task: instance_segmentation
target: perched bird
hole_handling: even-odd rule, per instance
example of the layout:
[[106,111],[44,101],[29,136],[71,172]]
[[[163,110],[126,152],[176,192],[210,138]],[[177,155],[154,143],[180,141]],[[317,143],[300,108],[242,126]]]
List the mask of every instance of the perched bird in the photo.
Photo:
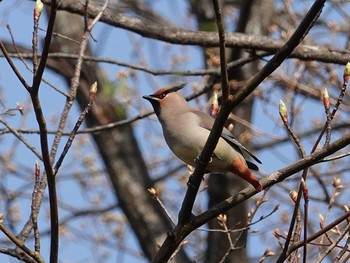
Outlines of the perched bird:
[[[176,92],[184,87],[185,83],[173,83],[160,89],[153,94],[142,97],[151,103],[158,118],[162,126],[164,138],[167,144],[175,155],[183,161],[191,166],[195,166],[195,161],[203,149],[208,137],[214,123],[214,118],[202,112],[191,108],[183,96]],[[254,186],[257,191],[262,191],[262,185],[249,169],[258,170],[258,167],[252,162],[245,160],[242,154],[244,152],[248,153],[256,162],[261,163],[261,161],[235,139],[233,135],[228,130],[224,128],[207,168],[208,172],[230,172],[239,176]]]

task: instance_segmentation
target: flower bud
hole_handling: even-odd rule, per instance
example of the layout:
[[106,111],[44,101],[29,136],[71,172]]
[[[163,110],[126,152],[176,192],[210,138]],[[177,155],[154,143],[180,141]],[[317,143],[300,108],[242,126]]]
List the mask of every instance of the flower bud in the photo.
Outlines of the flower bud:
[[290,197],[293,201],[294,202],[298,201],[297,200],[298,193],[294,190],[291,190],[289,194]]
[[287,108],[283,101],[281,100],[280,99],[279,109],[279,113],[281,117],[283,122],[285,123],[288,122],[288,115]]
[[320,225],[322,229],[323,227],[324,229],[325,224],[325,220],[323,216],[324,215],[319,214]]
[[217,114],[219,109],[218,96],[216,91],[214,90],[211,97],[211,105],[210,114],[212,117],[216,117]]
[[279,229],[277,228],[276,228],[273,233],[275,237],[279,239],[282,235]]
[[269,249],[266,249],[264,253],[264,256],[267,257],[273,256],[276,254]]
[[305,181],[304,178],[301,178],[301,183],[304,197],[305,197],[307,200],[309,196],[308,193],[308,189]]
[[224,225],[222,226],[226,225],[227,219],[227,218],[226,214],[220,214],[217,218],[218,221],[220,225]]
[[341,183],[341,179],[339,178],[335,178],[332,180],[332,184],[334,188],[339,189],[343,189],[344,187]]
[[34,12],[34,19],[37,20],[39,19],[44,6],[41,0],[36,0],[36,2]]
[[93,101],[96,95],[97,91],[97,83],[96,81],[91,85],[89,93],[89,100],[90,102]]
[[40,177],[40,165],[38,161],[36,161],[35,164],[35,177],[38,178]]
[[327,88],[324,88],[322,92],[322,98],[324,106],[324,108],[328,111],[330,109],[330,105],[329,94]]
[[21,115],[23,115],[24,107],[24,106],[20,104],[17,102],[16,101],[16,106],[18,111],[19,111]]
[[158,192],[155,188],[151,187],[153,188],[149,188],[148,191],[151,195],[153,197],[151,198],[157,199],[158,195]]

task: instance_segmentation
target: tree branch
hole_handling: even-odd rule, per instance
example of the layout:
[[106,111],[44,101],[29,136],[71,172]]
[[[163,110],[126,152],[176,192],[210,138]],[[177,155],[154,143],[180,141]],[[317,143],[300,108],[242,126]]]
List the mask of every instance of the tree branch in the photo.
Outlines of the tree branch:
[[[107,8],[101,17],[101,21],[112,26],[128,30],[148,38],[155,39],[174,44],[187,45],[197,45],[209,47],[219,47],[219,39],[217,33],[200,31],[194,31],[168,26],[157,24],[153,22],[145,21],[135,17],[130,17],[121,13],[116,12],[113,8]],[[332,50],[327,47],[312,45],[301,45],[289,55],[289,58],[297,58],[303,60],[317,60],[321,62],[342,64],[346,64],[350,59],[350,53],[346,50]],[[284,45],[284,41],[278,40],[256,35],[248,35],[240,33],[228,33],[226,36],[226,47],[238,47],[244,49],[258,50],[273,53],[277,52]],[[64,10],[84,16],[85,12],[90,16],[96,16],[100,10],[99,6],[89,5],[89,9],[85,10],[82,5],[76,4],[76,1],[70,0],[60,1],[58,5],[58,10]],[[50,5],[50,1],[46,0],[45,3]]]
[[[268,76],[286,59],[303,39],[313,25],[320,14],[324,4],[325,0],[317,0],[313,5],[296,30],[287,42],[276,54],[256,75],[249,79],[246,85],[234,95],[229,95],[228,101],[222,106],[214,123],[213,128],[199,157],[196,164],[195,170],[190,179],[188,188],[179,214],[179,222],[173,233],[169,234],[152,262],[163,262],[169,259],[171,255],[175,250],[183,239],[192,231],[191,227],[193,220],[189,221],[191,214],[193,203],[197,194],[198,190],[200,184],[207,165],[215,148],[222,131],[224,124],[232,109],[242,101]],[[249,196],[249,197],[256,193],[254,189]],[[214,214],[219,215],[215,213],[219,211],[215,208]],[[268,187],[266,184],[264,188]]]
[[[256,190],[251,185],[235,195],[228,198],[226,200],[211,208],[205,212],[195,217],[181,228],[177,227],[173,233],[168,233],[168,236],[155,257],[152,262],[166,262],[167,259],[187,235],[189,235],[192,231],[205,224],[210,220],[230,209],[247,200],[251,197],[256,194]],[[350,132],[344,136],[326,147],[296,162],[269,175],[261,180],[264,189],[275,185],[289,177],[317,163],[324,158],[342,149],[350,144]],[[301,241],[301,246],[304,244]]]

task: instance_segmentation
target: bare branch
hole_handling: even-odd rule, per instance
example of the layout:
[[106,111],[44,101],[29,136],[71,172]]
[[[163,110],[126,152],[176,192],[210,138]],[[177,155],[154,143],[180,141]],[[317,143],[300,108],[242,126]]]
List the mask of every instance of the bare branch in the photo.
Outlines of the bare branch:
[[[131,31],[146,37],[156,39],[170,43],[184,45],[198,45],[208,47],[219,47],[219,39],[217,33],[212,32],[196,31],[198,32],[167,26],[161,25],[154,23],[149,23],[145,26],[146,22],[136,17],[131,17],[117,12],[112,8],[107,8],[101,17],[101,21],[113,26]],[[342,64],[346,64],[350,59],[350,53],[346,50],[333,50],[326,47],[305,44],[298,47],[289,55],[289,58],[297,58],[303,60],[317,60],[323,62]],[[226,35],[226,47],[238,47],[244,49],[261,50],[273,53],[277,52],[285,43],[282,41],[256,35],[247,35],[239,33],[231,33]],[[75,1],[68,0],[66,1],[60,1],[58,7],[60,10],[64,10],[79,14],[83,16],[86,10],[90,16],[94,17],[98,14],[100,10],[98,6],[89,5],[88,10],[83,9],[81,5],[77,5]],[[50,5],[50,1],[46,0],[45,3]]]
[[37,262],[42,263],[46,262],[41,258],[40,254],[33,252],[28,248],[20,241],[4,226],[2,222],[0,222],[0,231],[2,231],[13,243],[29,256]]
[[[167,261],[172,253],[180,243],[177,243],[192,231],[187,232],[187,226],[184,227],[190,218],[192,209],[192,205],[196,196],[202,178],[207,164],[208,163],[215,148],[226,120],[233,108],[242,101],[270,74],[287,58],[298,45],[315,22],[319,15],[323,7],[325,0],[320,0],[315,2],[294,33],[287,42],[276,54],[256,75],[249,79],[246,85],[231,99],[230,98],[228,107],[224,104],[220,110],[214,124],[213,129],[210,133],[209,137],[198,159],[195,170],[189,182],[189,186],[187,190],[179,216],[179,223],[172,234],[168,236],[153,260],[154,263]],[[268,187],[264,184],[264,188]],[[255,190],[251,195],[257,191]]]
[[[105,57],[97,57],[85,55],[83,57],[84,61],[99,63],[105,63],[124,67],[141,71],[148,73],[155,76],[169,75],[188,76],[195,76],[216,75],[220,77],[221,73],[219,68],[190,70],[171,70],[155,69],[148,67],[142,65],[129,63],[118,60]],[[246,64],[265,57],[270,55],[270,53],[266,53],[261,55],[254,55],[236,60],[231,62],[227,63],[227,68],[230,69],[239,67]],[[48,58],[57,58],[70,59],[74,60],[78,59],[79,55],[75,54],[63,53],[57,52],[59,53],[50,53]],[[28,53],[12,53],[8,52],[9,56],[13,58],[24,58],[33,59],[33,55]],[[49,62],[47,66],[50,66]],[[63,95],[67,96],[66,94]],[[59,92],[62,93],[62,91]]]
[[89,103],[88,104],[83,111],[79,117],[73,129],[70,134],[66,144],[54,168],[54,175],[56,176],[59,169],[63,161],[71,146],[77,132],[84,120],[86,115],[89,111],[93,104],[94,99],[97,91],[97,83],[95,82],[91,87]]
[[43,159],[42,155],[37,151],[35,147],[30,144],[18,131],[18,130],[14,128],[8,123],[0,117],[0,123],[2,123],[9,131],[10,132],[20,141],[31,151],[42,161]]

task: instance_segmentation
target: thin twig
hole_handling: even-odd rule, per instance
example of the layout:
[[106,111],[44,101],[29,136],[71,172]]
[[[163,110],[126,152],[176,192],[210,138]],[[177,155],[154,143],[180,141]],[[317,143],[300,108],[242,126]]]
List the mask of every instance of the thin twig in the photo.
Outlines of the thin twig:
[[[344,245],[343,246],[342,250],[339,252],[335,259],[334,263],[338,263],[340,260],[345,254],[348,250],[350,241],[350,234],[349,236],[350,232],[349,234],[348,232],[348,237]],[[349,232],[349,228],[348,231]]]
[[[204,147],[199,156],[197,157],[195,170],[191,176],[188,183],[188,187],[179,213],[178,222],[178,227],[182,226],[186,223],[191,219],[193,206],[198,192],[199,187],[202,181],[205,170],[208,163],[219,139],[226,120],[232,110],[228,107],[227,103],[224,103],[220,110],[213,126],[214,127],[210,134]],[[222,80],[222,92],[226,94],[226,98],[223,100],[228,100],[228,94],[229,96],[228,87],[227,72],[221,72]],[[221,56],[221,64],[225,64],[224,66],[220,66],[222,70],[227,70],[226,65],[226,61],[222,59],[226,57],[223,53]],[[221,35],[225,33],[224,32],[222,26],[219,30],[219,34],[220,42],[225,41],[225,37]],[[215,10],[216,14],[216,20],[221,20],[220,10]],[[218,3],[214,0],[213,1],[214,7],[218,8]],[[219,28],[222,21],[217,21],[218,26]],[[220,49],[220,53],[225,51],[225,49]],[[224,48],[225,43],[219,44]]]
[[1,123],[5,126],[6,126],[9,131],[20,141],[31,151],[35,154],[37,158],[39,158],[42,162],[43,158],[42,155],[38,152],[36,148],[29,143],[20,133],[7,122],[5,121],[0,117],[0,123]]
[[[168,233],[168,236],[162,245],[152,262],[165,262],[171,256],[172,252],[176,249],[183,239],[193,231],[219,215],[247,200],[253,196],[256,192],[251,186],[249,186],[233,196],[230,197],[199,215],[192,218],[190,222],[185,225],[185,227],[181,227],[177,226],[173,232]],[[350,144],[350,133],[348,133],[328,146],[286,167],[276,171],[260,180],[264,188],[267,188],[273,186],[306,168],[306,167],[310,167],[322,159],[342,149]],[[350,214],[349,212],[343,220],[347,218]],[[302,244],[299,247],[303,245],[304,241],[298,243]]]
[[304,240],[305,240],[303,248],[303,263],[306,263],[307,251],[307,243],[306,241],[308,233],[308,218],[309,212],[308,214],[309,203],[309,199],[308,188],[305,181],[303,177],[302,176],[301,182],[304,200]]
[[326,158],[320,161],[320,163],[323,162],[328,162],[341,159],[349,156],[350,154],[350,152],[349,152],[335,156]]
[[[34,74],[34,72],[25,61],[24,59],[27,58],[29,58],[33,60],[33,54],[24,53],[20,53],[18,50],[18,53],[12,53],[8,52],[9,56],[13,58],[18,58],[21,60],[28,71]],[[59,93],[66,97],[68,97],[68,94],[54,85],[50,83],[44,78],[42,78],[42,82],[43,82],[52,88]],[[37,58],[39,58],[42,56],[38,55],[37,54]],[[27,90],[29,91],[30,88],[29,85]],[[15,43],[12,45],[15,46]],[[16,48],[15,48],[16,50],[18,49]],[[0,45],[1,47],[1,42]]]
[[[258,211],[262,204],[266,202],[266,199],[265,199],[268,192],[268,190],[265,190],[263,194],[258,200],[254,202],[255,204],[255,208],[250,211],[249,212],[247,221],[247,225],[251,225],[253,224],[252,221],[254,217]],[[263,217],[263,216],[258,220],[259,222]],[[275,208],[274,211],[276,208],[275,206]]]
[[332,251],[342,240],[345,235],[349,233],[348,232],[350,229],[350,224],[348,223],[342,234],[338,236],[337,240],[333,241],[333,242],[321,256],[317,261],[318,263],[323,261],[323,260],[328,254],[332,252]]
[[[299,187],[298,194],[295,203],[293,214],[291,218],[290,224],[286,240],[284,246],[283,253],[287,252],[289,245],[292,239],[296,243],[300,236],[301,226],[300,213],[299,208],[300,202],[304,192],[303,191],[303,181],[305,185],[306,178],[308,169],[307,168],[303,171]],[[296,145],[299,152],[301,158],[304,158],[306,156],[305,151],[299,139],[292,129],[289,123],[286,108],[283,102],[281,100],[280,106],[280,110],[279,110],[283,123],[287,130],[289,135],[290,135]],[[304,216],[304,240],[306,240],[307,230],[307,216]],[[307,244],[304,244],[303,262],[306,262]],[[293,257],[288,260],[293,263]],[[308,209],[308,205],[304,205],[305,209]],[[305,215],[307,215],[308,211],[305,211]],[[294,257],[296,257],[296,253],[294,253]],[[304,194],[305,200],[307,199]],[[295,224],[295,229],[293,228]]]
[[[292,234],[292,228],[294,227],[295,219],[297,215],[297,211],[299,207],[300,202],[302,193],[302,187],[301,183],[299,187],[298,196],[296,202],[295,207],[291,221],[289,230],[288,234],[283,251],[278,260],[283,260],[283,256],[287,253],[290,241]],[[347,81],[346,84],[343,84],[342,90],[340,94],[336,104],[330,116],[327,120],[324,126],[324,127],[315,143],[311,152],[312,153],[315,151],[325,131],[330,124],[328,120],[329,119],[331,120],[334,116],[338,109],[344,95],[347,84]],[[307,169],[306,168],[303,172],[302,177],[305,181],[306,179],[307,173]],[[306,254],[305,256],[306,250],[306,244],[304,244],[304,253],[303,260],[306,260]],[[304,226],[305,228],[304,233],[308,231],[306,230],[307,226],[307,223],[306,221]],[[306,240],[305,236],[303,240]],[[327,144],[324,145],[327,146]]]
[[[336,103],[330,115],[330,119],[328,122],[328,118],[327,116],[327,120],[322,129],[311,151],[311,153],[315,151],[317,148],[322,138],[324,133],[326,130],[328,126],[328,124],[334,117],[337,112],[342,101],[344,96],[345,96],[345,92],[347,87],[348,82],[344,79],[341,91],[339,95]],[[348,63],[345,68],[344,73],[350,65],[349,63]]]
[[11,29],[10,25],[5,26],[7,27],[11,40],[13,48],[16,52],[16,53],[18,56],[20,60],[26,68],[27,70],[31,71],[31,69],[27,62],[24,59],[21,55],[19,51],[15,40]]
[[34,95],[37,95],[45,68],[48,56],[53,33],[54,23],[56,18],[57,8],[58,3],[57,0],[52,0],[51,2],[51,6],[49,19],[47,28],[46,33],[43,49],[39,64],[37,70],[36,74],[33,75],[33,83],[31,88],[30,93]]
[[[228,228],[226,222],[227,218],[225,214],[223,215],[219,215],[218,217],[219,225],[221,225],[226,232],[227,237],[230,245],[228,251],[227,251],[219,262],[220,263],[224,263],[228,257],[232,252],[235,248],[235,244],[233,243],[231,235],[228,231]],[[241,237],[239,234],[238,237]],[[244,232],[243,230],[241,233]]]
[[[304,29],[304,32],[299,32],[299,37],[300,37],[299,41],[301,41],[316,21],[320,14],[323,8],[325,1],[326,0],[321,0],[319,1],[315,1],[313,5],[301,23],[298,27],[297,31],[303,31]],[[285,246],[277,262],[282,262],[286,259],[286,255],[288,248],[290,239],[287,239],[286,242]],[[298,203],[300,202],[301,194],[301,190],[299,186],[298,199]],[[296,215],[296,211],[298,208],[297,206],[300,204],[296,204],[294,212],[294,215]],[[306,170],[304,170],[303,177],[305,176],[306,178]],[[291,222],[290,229],[291,230],[292,225],[295,223]],[[288,232],[290,235],[291,231]],[[292,220],[293,222],[293,217]]]
[[[350,215],[350,211],[347,212],[322,229],[315,233],[307,237],[307,243],[309,243],[312,241],[316,239],[330,230],[341,223],[342,221],[347,220],[347,219]],[[288,251],[287,256],[289,255],[294,251],[304,245],[305,241],[303,240],[300,241],[291,245],[291,246]]]
[[[332,143],[326,148],[318,151],[288,166],[274,172],[261,180],[265,188],[271,187],[271,186],[276,184],[297,173],[304,169],[313,165],[326,156],[329,156],[350,144],[350,132],[341,138],[336,141]],[[199,215],[192,219],[191,224],[194,229],[204,224],[209,220],[221,214],[237,205],[243,201],[248,199],[256,193],[251,186],[249,186],[235,195],[230,197],[218,204]]]
[[52,37],[55,20],[57,12],[57,0],[52,0],[48,24],[41,58],[37,70],[36,74],[33,75],[33,84],[29,91],[31,97],[34,110],[40,132],[40,142],[44,165],[47,178],[49,195],[50,213],[51,241],[50,239],[50,263],[56,263],[58,260],[59,229],[58,218],[57,192],[55,179],[53,174],[51,158],[50,159],[47,132],[47,127],[45,119],[38,94],[43,74],[45,69]]
[[[203,47],[219,47],[219,41],[216,32],[209,32],[188,30],[170,26],[163,26],[156,23],[150,23],[145,26],[145,20],[140,18],[119,12],[115,12],[114,8],[108,8],[101,18],[101,21],[118,28],[122,28],[148,38],[160,40],[164,42],[183,45],[195,45]],[[288,58],[298,58],[302,60],[316,60],[322,62],[344,64],[350,60],[349,51],[345,49],[332,49],[312,44],[308,45],[302,44],[290,54]],[[285,45],[285,41],[256,35],[246,35],[239,33],[231,33],[226,35],[226,47],[237,47],[248,50],[262,50],[275,53]],[[64,10],[84,16],[85,10],[81,6],[76,4],[76,1],[60,1],[59,8]],[[89,16],[94,17],[99,11],[99,5],[91,5],[88,10]],[[305,33],[311,28],[306,28]],[[50,4],[50,0],[44,2]]]
[[[154,69],[138,64],[134,64],[121,61],[120,60],[103,57],[98,58],[93,56],[85,55],[83,57],[84,61],[99,63],[106,63],[120,66],[145,72],[155,76],[171,75],[188,76],[203,76],[208,75],[219,76],[221,75],[220,68],[203,69],[191,70],[160,70]],[[230,69],[239,67],[254,61],[272,55],[265,52],[257,56],[256,54],[227,63],[227,68]],[[79,55],[60,52],[55,53],[50,53],[48,58],[59,58],[75,60],[79,59]],[[33,55],[29,53],[14,53],[8,52],[10,57],[17,57],[22,58],[33,59]],[[40,57],[40,55],[37,56]]]
[[33,61],[32,59],[33,67],[33,76],[35,76],[37,72],[38,68],[38,35],[39,19],[41,12],[41,11],[39,12],[35,6],[34,11],[34,21],[32,43]]
[[13,62],[10,56],[9,56],[7,51],[3,43],[0,38],[0,48],[2,51],[8,63],[12,69],[16,76],[22,84],[26,89],[28,91],[30,91],[30,87],[28,83],[25,80]]
[[229,91],[228,76],[226,58],[226,46],[225,33],[223,21],[222,22],[221,10],[220,6],[219,1],[215,0],[212,0],[212,1],[214,8],[216,18],[216,22],[218,30],[219,41],[220,59],[221,79],[222,97],[223,101],[222,104],[225,105],[229,97]]
[[[316,0],[311,8],[294,33],[287,42],[265,66],[255,75],[250,79],[242,89],[235,94],[230,107],[221,107],[211,132],[203,150],[200,155],[201,160],[197,163],[193,176],[196,180],[190,180],[190,186],[187,190],[186,195],[181,208],[178,225],[175,229],[173,233],[169,234],[152,261],[154,263],[167,261],[173,252],[187,235],[197,227],[207,222],[210,218],[205,216],[201,217],[196,217],[198,226],[192,218],[190,226],[187,223],[186,228],[183,227],[191,216],[192,205],[186,204],[186,200],[191,203],[195,199],[205,168],[210,159],[211,155],[215,148],[225,122],[232,109],[242,101],[268,76],[286,59],[299,44],[308,32],[315,22],[320,14],[326,0]],[[249,194],[244,196],[244,199],[252,196],[256,191],[251,190]],[[219,205],[216,205],[216,211],[208,210],[208,213],[217,214]],[[268,184],[264,184],[265,188],[273,184],[272,182]],[[330,146],[324,149],[330,150]],[[226,206],[221,203],[222,208]],[[285,254],[281,258],[285,259]],[[231,206],[228,204],[226,209]],[[227,210],[221,210],[222,213]],[[322,153],[321,149],[318,153]],[[186,212],[180,215],[185,210]]]
[[[149,112],[142,113],[134,117],[128,119],[115,122],[104,125],[94,127],[90,128],[86,128],[76,132],[78,133],[76,134],[96,133],[107,130],[112,129],[126,125],[131,124],[136,121],[147,117],[155,113],[153,112],[155,111],[147,111]],[[186,98],[187,102],[198,97],[202,95],[207,92],[210,88],[211,87],[204,87],[204,88],[198,91],[187,97]],[[39,134],[40,132],[39,130],[33,129],[17,129],[18,134],[19,133],[30,134]],[[11,132],[9,129],[0,129],[0,135],[3,134]],[[57,134],[57,130],[51,130],[46,132],[49,134]],[[60,135],[69,136],[71,132],[62,132],[62,134]]]
[[40,254],[33,252],[20,241],[1,223],[0,224],[0,231],[2,231],[13,243],[25,253],[37,262],[42,263],[46,262],[41,258]]
[[95,82],[92,86],[96,86],[96,87],[94,87],[94,95],[90,95],[90,99],[88,104],[83,111],[79,117],[72,131],[71,132],[69,137],[59,158],[54,167],[54,176],[56,176],[59,169],[63,161],[71,146],[77,132],[79,128],[85,119],[86,114],[89,112],[93,104],[93,100],[95,97],[95,96],[97,89],[97,83]]
[[64,128],[65,127],[69,112],[72,106],[75,99],[79,83],[81,72],[81,68],[83,64],[84,59],[84,55],[87,47],[90,35],[93,28],[95,26],[108,4],[109,0],[106,0],[102,8],[90,25],[85,25],[86,29],[84,33],[80,44],[78,57],[76,62],[74,74],[71,83],[69,91],[69,97],[67,97],[67,101],[62,112],[58,126],[53,143],[51,153],[51,158],[55,158],[57,151],[59,143],[61,139]]
[[167,209],[166,208],[161,200],[160,200],[158,192],[155,188],[151,187],[153,188],[149,188],[148,191],[151,195],[153,199],[157,201],[160,206],[166,214],[166,215],[174,227],[176,226],[176,224],[174,220]]
[[31,218],[33,223],[33,227],[35,244],[35,252],[40,253],[40,234],[38,228],[37,219],[39,211],[40,205],[37,201],[37,194],[40,188],[40,166],[38,162],[36,162],[35,167],[35,174],[34,187],[32,195],[31,214]]
[[326,146],[330,143],[331,137],[331,126],[332,116],[330,112],[330,108],[329,97],[327,89],[326,88],[323,92],[323,102],[325,110],[326,118],[326,124],[325,122],[326,130],[326,138],[324,146]]
[[[325,216],[320,215],[320,224],[321,228],[325,228],[324,227],[325,222],[328,220],[330,213],[331,215],[331,210],[335,202],[336,197],[339,196],[340,191],[344,188],[343,187],[340,182],[340,179],[336,178],[334,178],[332,182],[333,189],[328,203],[327,211],[325,215]],[[325,236],[331,244],[333,242],[330,237],[326,234],[323,236],[322,236],[319,242],[320,243],[322,244],[324,239]],[[319,249],[318,258],[318,260],[321,256],[321,248],[322,250],[321,246]]]

